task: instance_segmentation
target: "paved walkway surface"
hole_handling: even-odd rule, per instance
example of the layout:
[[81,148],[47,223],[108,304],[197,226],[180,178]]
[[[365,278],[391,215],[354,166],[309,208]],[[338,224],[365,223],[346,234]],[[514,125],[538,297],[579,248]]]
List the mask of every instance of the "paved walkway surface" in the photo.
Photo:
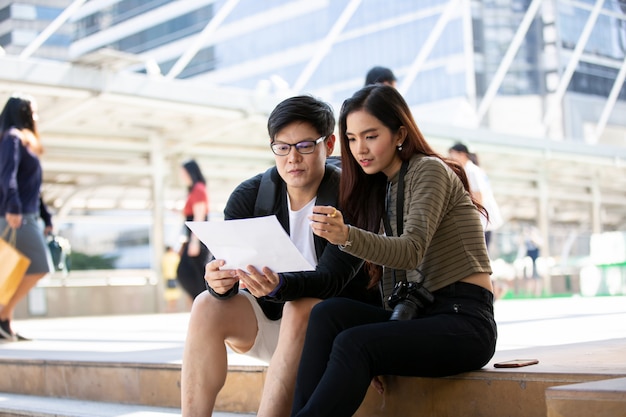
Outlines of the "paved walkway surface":
[[[183,349],[189,316],[188,312],[187,313],[94,317],[50,318],[16,320],[13,324],[14,329],[34,340],[28,342],[0,343],[0,358],[97,361],[152,363],[181,363]],[[498,300],[495,306],[499,335],[497,352],[538,346],[555,346],[575,343],[626,338],[626,296],[606,297],[582,297],[517,300]],[[258,365],[264,363],[241,355],[229,353],[229,362],[234,365]],[[215,417],[237,416],[237,414],[221,413]],[[10,401],[19,401],[21,396],[11,396]],[[0,403],[5,396],[0,395]]]
[[[93,361],[104,362],[108,361],[117,362],[121,361],[143,363],[181,363],[189,316],[188,313],[166,314],[59,318],[16,320],[12,325],[14,330],[33,340],[28,342],[8,343],[0,344],[0,358],[20,358]],[[248,364],[258,365],[264,362],[231,352],[229,356],[231,363],[239,365]]]
[[[34,339],[30,342],[0,343],[0,358],[20,358],[97,361],[132,361],[152,363],[180,363],[189,319],[189,313],[168,314],[50,318],[17,320],[12,324],[15,330]],[[626,296],[582,297],[517,300],[497,300],[495,308],[499,334],[497,350],[501,351],[538,346],[548,346],[622,338],[626,338]],[[230,363],[259,365],[263,362],[232,353],[230,357]]]

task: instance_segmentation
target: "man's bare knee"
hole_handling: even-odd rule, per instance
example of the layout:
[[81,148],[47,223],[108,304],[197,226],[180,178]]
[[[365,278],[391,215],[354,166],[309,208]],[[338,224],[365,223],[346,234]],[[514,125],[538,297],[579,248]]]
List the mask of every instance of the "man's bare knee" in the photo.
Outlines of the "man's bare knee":
[[205,334],[207,338],[213,339],[218,338],[225,342],[235,350],[239,352],[246,352],[254,343],[257,331],[257,320],[253,309],[249,300],[244,295],[236,295],[227,299],[218,299],[207,292],[203,292],[195,298],[191,312],[190,327]]
[[246,299],[237,295],[228,299],[218,299],[206,291],[196,297],[193,303],[191,311],[191,316],[209,320],[213,323],[218,324],[223,324],[227,325],[231,320],[224,320],[224,315],[227,314],[231,317],[238,317],[242,314],[248,314],[248,306],[246,306]]
[[221,300],[218,300],[207,292],[203,292],[196,297],[192,305],[190,317],[190,326],[195,327],[200,327],[205,329],[209,328],[213,331],[219,332],[225,328],[227,323],[223,320],[219,320],[220,314],[221,311],[229,309],[228,302],[224,301],[225,305],[220,305]]

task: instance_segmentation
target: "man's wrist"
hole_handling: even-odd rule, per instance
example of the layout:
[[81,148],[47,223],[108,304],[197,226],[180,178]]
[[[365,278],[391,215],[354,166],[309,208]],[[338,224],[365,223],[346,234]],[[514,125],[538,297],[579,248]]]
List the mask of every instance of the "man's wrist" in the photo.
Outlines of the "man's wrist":
[[277,285],[274,290],[267,295],[269,297],[275,297],[282,287],[284,283],[284,278],[279,273],[279,281]]
[[219,299],[227,299],[232,297],[236,294],[238,293],[239,287],[238,283],[235,283],[233,287],[224,293],[222,294],[217,292],[205,281],[207,289],[211,295]]

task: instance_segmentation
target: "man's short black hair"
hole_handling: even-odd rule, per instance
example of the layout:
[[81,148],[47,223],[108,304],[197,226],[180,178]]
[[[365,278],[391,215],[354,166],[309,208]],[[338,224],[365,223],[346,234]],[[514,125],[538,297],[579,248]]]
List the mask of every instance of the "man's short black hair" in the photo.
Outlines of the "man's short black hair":
[[309,95],[301,95],[286,99],[277,105],[268,118],[268,133],[272,142],[276,135],[285,127],[295,121],[308,122],[315,128],[320,135],[327,136],[333,135],[335,124],[335,117],[331,106],[324,102]]

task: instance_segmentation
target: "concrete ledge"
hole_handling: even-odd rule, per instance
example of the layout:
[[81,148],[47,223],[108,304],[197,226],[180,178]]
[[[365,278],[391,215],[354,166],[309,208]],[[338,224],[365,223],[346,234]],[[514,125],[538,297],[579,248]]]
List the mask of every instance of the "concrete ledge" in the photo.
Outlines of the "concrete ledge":
[[[384,417],[414,415],[448,416],[475,415],[483,417],[547,417],[547,391],[556,399],[568,393],[567,389],[550,391],[553,387],[568,386],[617,378],[626,378],[626,338],[603,341],[498,352],[484,369],[444,378],[384,377],[385,394],[381,396],[371,388],[357,413],[356,417]],[[0,359],[0,392],[71,399],[176,408],[180,408],[180,363],[147,363],[115,361],[109,356],[106,362],[72,360]],[[216,411],[244,413],[252,413],[257,410],[266,373],[266,366],[230,366],[226,384],[217,399]],[[537,358],[540,364],[514,369],[495,369],[492,363],[515,358]],[[596,390],[585,391],[591,400],[607,393]],[[594,417],[602,416],[591,413]]]
[[0,361],[0,391],[8,393],[96,401],[104,401],[128,404],[141,404],[162,407],[180,407],[180,365],[132,363],[103,363],[72,361],[4,360]]
[[626,417],[626,378],[615,378],[606,380],[554,387],[547,389],[546,393],[547,417]]
[[253,367],[244,367],[238,366],[229,368],[225,384],[223,388],[216,399],[215,410],[220,411],[238,413],[256,413],[261,399],[266,373],[267,366]]
[[[180,408],[180,364],[162,364],[128,363],[40,360],[14,360],[0,359],[0,392],[48,397],[164,407]],[[243,413],[256,412],[260,399],[266,371],[266,366],[231,366],[229,370],[225,386],[216,400],[216,410]]]
[[[14,319],[41,318],[112,315],[150,314],[157,313],[164,304],[163,290],[159,286],[152,270],[98,270],[96,271],[73,271],[67,277],[58,272],[40,281],[37,286],[30,291],[26,299],[17,305]],[[182,305],[185,300],[181,300]]]
[[559,385],[588,381],[592,378],[603,378],[587,374],[576,374],[562,375],[518,372],[496,373],[484,370],[467,373],[445,378],[425,378],[385,377],[385,394],[382,396],[370,388],[364,402],[356,414],[359,417],[387,417],[405,415],[454,416],[473,415],[484,417],[546,417],[545,392],[547,388]]
[[[546,393],[549,388],[604,380],[626,376],[626,339],[615,339],[603,341],[497,352],[492,361],[484,369],[445,378],[384,377],[385,393],[382,397],[371,388],[357,413],[356,417],[387,417],[405,415],[455,416],[470,415],[485,417],[547,417]],[[496,369],[492,363],[518,358],[537,358],[540,364],[520,368]],[[591,413],[585,417],[598,415]]]

